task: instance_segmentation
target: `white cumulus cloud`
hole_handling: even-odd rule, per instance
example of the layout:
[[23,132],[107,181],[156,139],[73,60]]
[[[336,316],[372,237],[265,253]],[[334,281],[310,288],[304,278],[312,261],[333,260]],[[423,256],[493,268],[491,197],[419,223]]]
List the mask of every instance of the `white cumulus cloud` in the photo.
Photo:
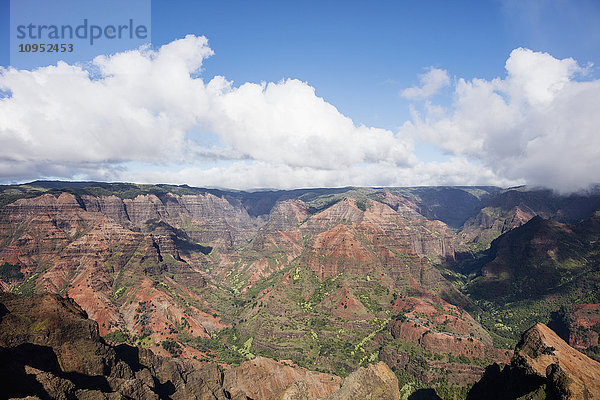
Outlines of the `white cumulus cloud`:
[[[89,68],[63,63],[31,71],[8,69],[0,69],[0,88],[11,95],[0,100],[0,174],[6,181],[47,176],[69,177],[93,173],[108,176],[115,174],[128,162],[173,164],[191,164],[205,158],[259,161],[265,163],[284,164],[292,168],[340,169],[362,163],[385,163],[406,167],[417,162],[412,152],[412,139],[387,130],[358,125],[316,94],[312,86],[294,79],[259,84],[245,83],[236,87],[224,77],[217,76],[206,82],[200,75],[203,61],[213,54],[205,37],[189,36],[163,46],[157,50],[142,49],[96,58]],[[209,146],[193,135],[195,131],[208,132],[218,137],[217,143]]]
[[469,80],[459,79],[455,88],[455,100],[451,109],[443,115],[416,115],[413,128],[415,134],[432,142],[452,153],[476,159],[499,176],[512,180],[521,180],[533,185],[540,185],[566,192],[587,188],[591,184],[600,183],[600,112],[600,80],[579,80],[587,71],[571,58],[559,60],[546,53],[519,48],[511,52],[506,64],[507,77],[490,80],[476,79]]
[[[572,59],[559,60],[547,54],[520,48],[513,51],[506,63],[507,76],[491,80],[459,78],[454,86],[455,100],[451,107],[436,105],[427,99],[423,116],[413,110],[413,121],[403,122],[397,132],[358,124],[322,98],[310,84],[292,78],[274,82],[232,84],[225,76],[203,77],[202,63],[213,54],[206,38],[191,35],[153,50],[146,48],[96,58],[89,66],[62,64],[32,70],[0,69],[0,164],[0,181],[11,182],[45,178],[90,179],[174,183],[247,189],[257,187],[283,188],[358,185],[370,186],[448,184],[539,184],[566,191],[580,189],[600,180],[600,112],[600,80],[584,80],[587,70]],[[430,67],[418,87],[406,89],[402,95],[412,99],[426,99],[451,83],[447,71]],[[445,161],[422,163],[415,154],[416,142],[432,143],[452,155]]]
[[470,161],[464,157],[454,157],[448,161],[427,163],[419,162],[409,167],[399,167],[393,164],[382,163],[356,164],[346,168],[326,169],[307,167],[293,167],[284,163],[238,161],[231,164],[203,168],[192,166],[172,171],[157,170],[149,171],[129,171],[117,176],[122,180],[132,180],[143,183],[166,182],[191,185],[241,189],[260,188],[270,188],[289,189],[311,187],[376,186],[403,186],[442,185],[463,185],[467,182],[474,185],[483,185],[492,184],[506,187],[525,183],[521,181],[510,180],[499,177],[490,170]]
[[401,95],[406,98],[413,100],[423,100],[431,97],[441,89],[449,85],[450,79],[446,70],[438,69],[433,67],[429,67],[427,72],[419,76],[420,87],[412,87],[402,90]]

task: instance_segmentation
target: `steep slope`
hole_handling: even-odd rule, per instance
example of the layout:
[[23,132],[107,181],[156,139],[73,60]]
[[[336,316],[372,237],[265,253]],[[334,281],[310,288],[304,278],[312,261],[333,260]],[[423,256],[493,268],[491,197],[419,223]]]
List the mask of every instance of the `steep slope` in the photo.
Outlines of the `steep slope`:
[[507,210],[496,207],[485,207],[475,216],[466,221],[461,230],[461,239],[470,245],[473,251],[479,251],[487,249],[493,240],[502,234],[519,227],[527,222],[538,214],[538,213],[525,205],[516,205]]
[[265,222],[259,229],[248,245],[240,249],[233,255],[221,254],[220,259],[213,274],[219,281],[231,288],[236,293],[244,291],[261,279],[266,278],[285,267],[302,253],[304,244],[303,235],[297,227],[308,218],[309,214],[304,203],[297,200],[286,200],[274,205]]
[[524,333],[515,350],[515,356],[510,364],[501,371],[497,365],[490,367],[483,378],[469,392],[468,399],[514,399],[518,398],[555,399],[595,399],[600,398],[600,364],[572,348],[544,324],[538,323]]
[[548,321],[552,312],[556,311],[560,306],[576,303],[598,303],[600,299],[600,246],[598,240],[600,236],[600,222],[597,214],[592,217],[575,225],[563,224],[536,216],[522,226],[505,233],[493,242],[483,261],[479,273],[466,285],[466,291],[482,308],[481,321],[492,333],[500,344],[508,345],[517,338],[517,334],[527,326],[539,321]]
[[461,228],[460,237],[475,251],[485,250],[493,240],[502,234],[522,225],[537,215],[547,219],[551,219],[558,222],[574,224],[591,217],[600,207],[600,195],[597,189],[589,193],[578,193],[562,196],[545,189],[521,187],[495,192],[482,199],[477,213],[469,217]]
[[[568,329],[569,334],[568,341],[569,345],[579,349],[598,348],[599,344],[600,328],[600,304],[577,304],[571,306],[569,312],[569,317],[570,323]],[[595,357],[597,361],[600,354],[596,354]]]
[[125,227],[135,227],[145,232],[149,231],[149,223],[153,221],[163,221],[172,226],[184,230],[194,241],[202,243],[209,243],[223,248],[234,249],[246,243],[253,234],[255,229],[250,218],[245,209],[238,204],[233,204],[223,197],[219,198],[209,193],[194,195],[177,195],[168,193],[160,198],[153,194],[140,195],[132,199],[120,199],[115,196],[103,197],[81,196],[84,208],[92,212],[100,212],[108,216]]
[[[98,320],[102,335],[118,330],[139,338],[151,337],[155,345],[169,338],[174,338],[180,326],[185,325],[191,333],[202,336],[226,326],[211,314],[210,307],[192,290],[204,288],[210,279],[202,269],[212,262],[202,253],[206,249],[193,242],[184,234],[180,235],[157,225],[153,234],[146,235],[126,228],[101,212],[85,210],[73,194],[64,193],[57,197],[48,194],[37,198],[19,200],[2,208],[0,265],[19,266],[22,278],[4,281],[5,288],[21,294],[30,294],[40,291],[50,291],[69,295],[81,304],[93,318]],[[184,306],[180,303],[186,298]]]
[[361,368],[355,371],[345,379],[340,390],[327,397],[326,400],[354,400],[399,399],[399,391],[396,377],[385,363],[380,362],[365,368]]
[[493,242],[489,254],[490,261],[482,269],[481,276],[472,281],[469,288],[469,292],[480,297],[485,293],[486,298],[500,298],[507,301],[511,301],[527,298],[535,298],[548,293],[562,283],[572,279],[572,275],[579,272],[579,267],[586,262],[585,258],[587,242],[568,226],[536,216],[526,224],[505,234]]

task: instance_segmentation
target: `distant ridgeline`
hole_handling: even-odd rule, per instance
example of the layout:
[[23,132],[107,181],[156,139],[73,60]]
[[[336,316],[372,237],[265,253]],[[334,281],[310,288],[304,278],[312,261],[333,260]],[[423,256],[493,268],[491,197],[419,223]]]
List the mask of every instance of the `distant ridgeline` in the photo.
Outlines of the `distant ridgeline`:
[[340,188],[240,191],[183,186],[116,183],[41,181],[0,187],[0,285],[3,291],[27,296],[49,291],[73,298],[98,325],[99,334],[112,341],[134,344],[164,356],[237,366],[258,356],[288,361],[294,365],[343,378],[360,368],[382,361],[395,372],[401,396],[434,393],[444,398],[463,398],[491,363],[508,363],[522,332],[539,322],[549,324],[566,342],[597,359],[600,327],[600,191],[562,196],[545,189],[478,187]]

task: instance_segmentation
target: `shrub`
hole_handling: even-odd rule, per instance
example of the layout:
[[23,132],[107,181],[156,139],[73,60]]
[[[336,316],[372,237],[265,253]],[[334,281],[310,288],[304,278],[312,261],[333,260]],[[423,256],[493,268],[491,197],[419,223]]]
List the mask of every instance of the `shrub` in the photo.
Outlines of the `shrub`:
[[128,332],[126,331],[116,330],[118,331],[111,332],[104,336],[105,339],[115,342],[120,343],[129,343],[131,339],[131,338]]
[[357,208],[364,212],[367,210],[367,200],[365,199],[363,200],[357,200],[356,203]]
[[0,279],[6,281],[22,280],[25,276],[21,273],[19,264],[13,265],[6,262],[0,266]]
[[178,357],[182,352],[181,346],[178,343],[171,339],[167,339],[161,343],[162,347],[166,350],[174,357]]

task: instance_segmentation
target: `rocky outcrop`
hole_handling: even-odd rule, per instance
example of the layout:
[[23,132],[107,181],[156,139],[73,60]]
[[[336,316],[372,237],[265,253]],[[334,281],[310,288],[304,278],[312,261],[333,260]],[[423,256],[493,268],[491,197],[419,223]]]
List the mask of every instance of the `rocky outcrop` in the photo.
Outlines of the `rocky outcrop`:
[[380,362],[359,368],[343,380],[333,375],[305,370],[305,369],[262,357],[258,357],[252,360],[242,363],[239,367],[226,371],[223,384],[232,398],[246,398],[272,400],[399,400],[398,380],[393,372],[384,362]]
[[[416,360],[407,355],[402,356],[386,353],[379,356],[391,366],[409,371],[414,375],[419,374],[420,381],[429,382],[439,377],[438,371],[444,371],[444,380],[462,385],[476,383],[484,373],[484,368],[477,365],[483,362],[491,362],[508,363],[513,351],[493,348],[491,336],[467,313],[452,305],[445,303],[440,299],[420,299],[409,297],[396,300],[394,307],[399,313],[395,320],[390,323],[390,332],[394,338],[407,342],[411,342],[426,350],[436,354],[445,354],[444,361]],[[425,363],[427,367],[424,372],[415,371],[411,364],[418,364]],[[455,362],[458,358],[462,363]]]
[[570,398],[600,398],[600,364],[567,345],[558,335],[543,324],[539,323],[524,334],[517,348],[514,365],[525,369],[527,373],[547,379],[549,387],[555,392]]
[[496,350],[492,347],[491,343],[487,344],[480,339],[468,335],[436,331],[422,325],[412,320],[408,320],[403,322],[398,321],[393,325],[391,330],[393,337],[418,344],[421,347],[435,353],[449,353],[457,356],[462,355],[468,357],[483,359],[495,359]]
[[286,200],[275,205],[270,213],[267,221],[258,231],[253,240],[252,248],[258,252],[284,251],[289,254],[291,258],[296,257],[301,249],[302,235],[297,227],[308,218],[309,214],[302,202],[294,200]]
[[344,381],[340,389],[325,399],[327,400],[391,400],[399,399],[399,393],[398,382],[396,376],[386,364],[382,362],[377,362],[379,363],[370,365],[366,368],[362,367],[350,374]]
[[130,220],[123,200],[114,195],[97,197],[96,196],[84,195],[82,199],[86,210],[90,212],[99,212],[122,224],[127,224]]
[[20,199],[2,208],[1,213],[0,238],[3,244],[0,258],[4,261],[12,263],[20,263],[28,266],[35,262],[39,264],[43,263],[54,257],[75,239],[79,237],[91,227],[107,219],[104,215],[97,213],[88,213],[83,210],[73,194],[63,193],[57,197],[50,195],[45,195],[31,199]]
[[[156,343],[173,336],[177,325],[184,323],[192,337],[207,335],[206,332],[224,327],[214,316],[200,310],[190,303],[183,308],[179,299],[164,290],[167,284],[158,286],[158,281],[165,281],[199,305],[198,295],[189,291],[207,286],[208,275],[203,271],[210,262],[206,255],[211,249],[192,240],[184,231],[162,221],[153,220],[145,226],[153,232],[145,235],[131,223],[125,202],[116,196],[100,197],[85,196],[79,198],[69,193],[63,193],[58,196],[49,195],[19,200],[2,208],[2,221],[0,233],[4,246],[0,251],[0,262],[20,267],[21,280],[14,279],[5,285],[6,289],[25,294],[45,291],[67,294],[78,302],[88,314],[98,322],[102,336],[119,329],[140,336],[151,334]],[[152,303],[153,311],[143,315],[136,311],[141,303]],[[163,210],[157,203],[163,204],[156,196],[139,197]]]
[[384,235],[395,242],[407,251],[419,256],[430,256],[445,259],[454,257],[453,235],[449,228],[441,221],[429,221],[418,214],[406,213],[402,214],[396,211],[388,205],[377,201],[365,200],[360,204],[356,199],[346,198],[341,201],[319,213],[311,216],[300,226],[300,231],[306,235],[317,235],[331,231],[339,226],[371,227],[371,235]]
[[318,213],[313,215],[301,225],[301,230],[303,234],[315,235],[328,230],[340,224],[346,223],[356,223],[361,222],[364,218],[363,211],[358,208],[354,199],[346,198]]
[[115,347],[107,345],[99,336],[97,322],[87,319],[84,311],[72,300],[49,294],[23,298],[4,293],[0,297],[0,357],[3,361],[0,365],[0,383],[7,398],[16,397],[36,396],[41,399],[118,399],[122,398],[145,399],[169,398],[174,399],[230,399],[222,387],[222,371],[214,364],[200,365],[187,361],[161,358],[146,350],[124,345]]
[[290,386],[287,389],[279,399],[284,400],[398,400],[400,397],[397,378],[390,368],[383,362],[359,368],[348,376],[343,382],[341,387],[329,396],[323,397],[324,392],[322,392],[315,397],[310,393],[306,384],[301,381],[295,382]]
[[[372,202],[367,211],[363,212],[361,222],[340,223],[332,228],[316,235],[303,255],[303,260],[322,281],[341,273],[362,276],[376,277],[391,287],[411,287],[414,291],[423,293],[431,292],[451,303],[469,307],[469,301],[433,267],[430,259],[449,257],[453,254],[453,249],[445,235],[451,235],[446,226],[438,221],[408,220],[400,217],[388,206],[380,203]],[[354,201],[349,199],[345,201],[348,215],[354,215]],[[311,216],[305,224],[311,221]],[[304,229],[304,223],[299,229]]]
[[389,206],[400,215],[404,217],[417,219],[425,217],[418,212],[419,206],[405,197],[390,193],[388,190],[384,192],[379,194],[378,197],[378,201]]
[[516,348],[512,363],[501,371],[497,365],[489,367],[481,381],[476,384],[469,393],[468,399],[512,399],[524,397],[531,398],[565,399],[595,399],[600,398],[600,364],[571,347],[553,331],[543,324],[538,323],[523,334],[521,339]]
[[2,209],[4,221],[16,224],[21,224],[33,218],[47,217],[53,220],[67,220],[70,224],[56,224],[57,228],[72,235],[85,228],[85,224],[90,218],[94,219],[104,215],[127,229],[148,232],[152,231],[153,224],[163,221],[184,231],[197,242],[231,248],[245,244],[256,231],[253,220],[242,206],[236,202],[210,194],[186,195],[181,196],[168,194],[160,198],[152,194],[140,195],[130,199],[122,199],[115,196],[95,196],[85,195],[78,197],[69,193],[62,193],[57,197],[49,193],[35,198],[20,199]]
[[254,399],[280,399],[289,387],[295,384],[310,398],[325,397],[340,388],[341,378],[334,375],[311,371],[297,366],[288,365],[265,357],[258,357],[254,359],[243,363],[238,367],[224,372],[224,386],[232,396],[241,398],[245,396]]

